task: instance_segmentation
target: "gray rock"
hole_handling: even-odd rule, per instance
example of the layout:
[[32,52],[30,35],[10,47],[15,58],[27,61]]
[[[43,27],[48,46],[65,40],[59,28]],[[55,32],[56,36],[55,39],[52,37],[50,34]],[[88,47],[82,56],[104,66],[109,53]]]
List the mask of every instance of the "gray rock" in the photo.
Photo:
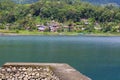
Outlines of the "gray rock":
[[55,75],[51,69],[47,66],[43,67],[42,65],[42,67],[38,66],[37,67],[33,66],[35,67],[29,66],[25,67],[27,66],[6,66],[8,67],[4,67],[0,68],[0,79],[4,80],[2,79],[11,80],[61,80],[56,76]]

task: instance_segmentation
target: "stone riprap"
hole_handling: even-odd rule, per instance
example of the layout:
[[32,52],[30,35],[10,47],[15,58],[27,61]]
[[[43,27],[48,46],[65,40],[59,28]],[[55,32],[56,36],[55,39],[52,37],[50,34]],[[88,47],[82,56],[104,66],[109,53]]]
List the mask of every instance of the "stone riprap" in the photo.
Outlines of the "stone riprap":
[[48,66],[22,66],[18,65],[20,66],[16,65],[18,66],[8,65],[10,66],[4,66],[0,68],[0,80],[60,80],[54,73],[50,67]]
[[64,63],[7,63],[2,66],[4,67],[1,67],[0,72],[0,80],[92,80],[86,76],[82,74],[78,71],[73,68],[69,65]]

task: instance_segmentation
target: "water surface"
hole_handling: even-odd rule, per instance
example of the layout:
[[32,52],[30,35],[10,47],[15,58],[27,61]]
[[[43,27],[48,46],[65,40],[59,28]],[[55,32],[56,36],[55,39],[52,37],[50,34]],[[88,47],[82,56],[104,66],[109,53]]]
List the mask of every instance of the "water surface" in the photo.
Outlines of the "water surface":
[[61,63],[67,63],[74,67],[74,68],[78,70],[82,73],[88,76],[94,80],[120,80],[120,37],[102,37],[84,36],[0,36],[0,65],[4,64],[6,62],[42,62]]

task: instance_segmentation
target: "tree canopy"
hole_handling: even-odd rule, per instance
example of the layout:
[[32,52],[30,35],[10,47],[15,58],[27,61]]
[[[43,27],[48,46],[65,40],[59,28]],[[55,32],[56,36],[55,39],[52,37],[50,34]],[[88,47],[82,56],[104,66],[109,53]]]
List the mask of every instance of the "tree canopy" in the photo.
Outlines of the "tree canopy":
[[[89,29],[92,29],[93,25],[94,27],[97,22],[100,26],[102,28],[101,31],[107,32],[108,31],[115,31],[117,30],[113,30],[113,27],[119,26],[120,18],[120,8],[111,5],[101,6],[97,5],[93,5],[89,3],[78,1],[80,0],[41,0],[35,3],[31,4],[17,4],[11,1],[7,0],[0,2],[0,23],[4,25],[10,23],[8,24],[13,24],[17,26],[15,27],[19,29],[23,29],[28,25],[34,28],[32,29],[35,29],[35,24],[40,23],[44,23],[48,21],[53,20],[60,22],[58,23],[63,23],[72,22],[76,24],[77,25],[78,23],[82,25],[83,19],[87,19],[86,20],[91,23],[90,24],[85,26],[89,32]],[[105,29],[107,30],[102,30],[102,29]],[[108,24],[111,23],[113,24]],[[110,29],[107,28],[109,27]]]

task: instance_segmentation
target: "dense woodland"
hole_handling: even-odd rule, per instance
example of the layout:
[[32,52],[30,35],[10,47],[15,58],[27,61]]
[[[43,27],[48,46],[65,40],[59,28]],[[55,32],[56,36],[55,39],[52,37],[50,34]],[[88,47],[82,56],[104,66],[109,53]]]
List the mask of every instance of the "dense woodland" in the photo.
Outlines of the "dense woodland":
[[[29,26],[29,30],[36,30],[39,28],[35,25],[39,24],[47,26],[47,23],[54,20],[55,21],[59,23],[61,25],[58,31],[61,32],[62,32],[64,27],[62,26],[69,26],[68,28],[69,30],[67,31],[85,32],[120,32],[120,8],[113,5],[99,6],[101,5],[93,5],[89,3],[78,1],[80,0],[41,0],[37,2],[30,4],[17,4],[9,0],[5,0],[0,2],[0,29],[7,29],[5,28],[9,26],[9,29],[12,30],[26,30]],[[47,31],[46,29],[45,31]]]

